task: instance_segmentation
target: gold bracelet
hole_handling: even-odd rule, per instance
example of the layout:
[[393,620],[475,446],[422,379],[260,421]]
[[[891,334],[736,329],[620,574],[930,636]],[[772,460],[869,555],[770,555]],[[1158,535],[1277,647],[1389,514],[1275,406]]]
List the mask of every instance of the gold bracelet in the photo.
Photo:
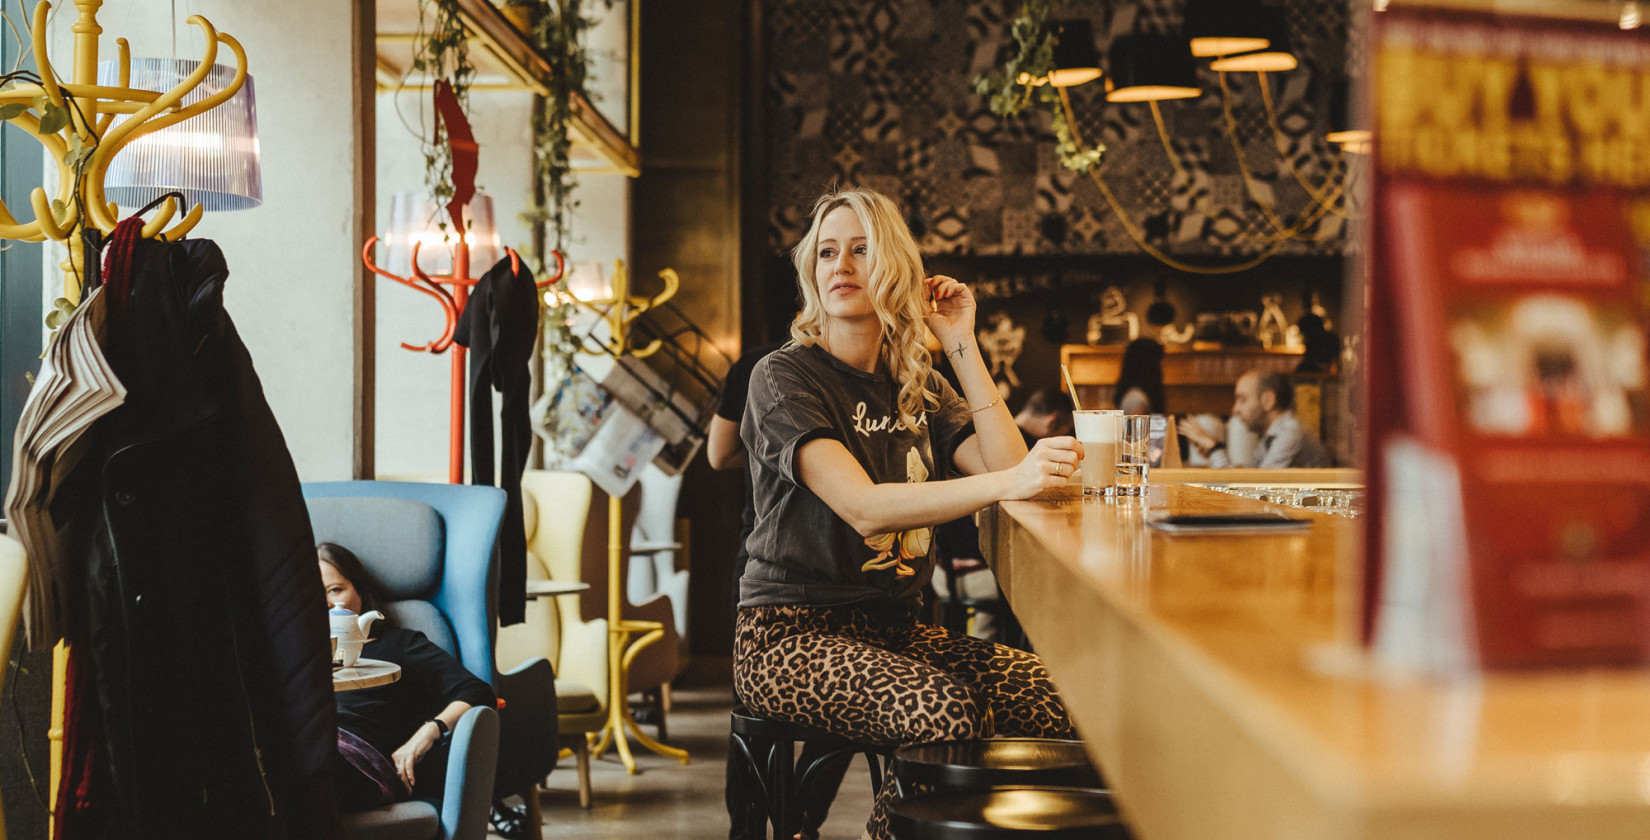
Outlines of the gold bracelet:
[[989,409],[1001,402],[1001,397],[1000,392],[988,404],[977,409],[971,409],[971,414],[976,414]]

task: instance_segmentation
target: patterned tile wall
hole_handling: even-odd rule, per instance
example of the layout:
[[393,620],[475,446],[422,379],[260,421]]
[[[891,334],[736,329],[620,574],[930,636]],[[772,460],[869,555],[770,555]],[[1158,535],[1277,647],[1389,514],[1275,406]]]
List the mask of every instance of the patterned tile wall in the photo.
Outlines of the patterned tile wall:
[[[993,115],[971,85],[975,75],[997,68],[1008,56],[1013,0],[765,0],[769,190],[768,244],[775,253],[792,246],[804,232],[810,203],[832,183],[862,185],[886,192],[902,204],[925,255],[979,256],[1139,254],[1139,250],[1091,180],[1058,165],[1047,114],[1039,108],[1006,123]],[[1147,105],[1106,105],[1098,83],[1071,90],[1083,132],[1108,146],[1101,172],[1138,230],[1155,246],[1178,256],[1211,261],[1257,253],[1268,244],[1279,222],[1287,226],[1316,205],[1300,181],[1317,189],[1344,176],[1348,162],[1324,141],[1332,86],[1346,78],[1348,0],[1262,0],[1283,10],[1300,68],[1270,77],[1282,143],[1268,121],[1255,74],[1230,74],[1235,132],[1225,132],[1219,78],[1201,61],[1202,98],[1161,105],[1168,133],[1187,174],[1179,178],[1165,151]],[[1113,33],[1178,30],[1183,0],[1069,0],[1056,16],[1092,19],[1102,53]],[[1283,255],[1332,255],[1345,250],[1343,205],[1279,248]],[[1245,185],[1233,137],[1252,178]]]

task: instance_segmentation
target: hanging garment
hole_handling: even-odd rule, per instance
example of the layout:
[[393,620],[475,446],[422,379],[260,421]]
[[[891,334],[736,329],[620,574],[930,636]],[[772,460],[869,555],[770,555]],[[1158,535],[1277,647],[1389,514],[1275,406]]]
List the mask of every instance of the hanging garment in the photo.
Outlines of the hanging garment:
[[523,622],[525,613],[526,552],[520,479],[527,463],[532,439],[529,405],[531,374],[529,366],[539,325],[538,293],[532,276],[523,263],[512,270],[512,260],[507,256],[486,272],[473,289],[457,327],[455,341],[469,349],[471,484],[495,486],[492,389],[503,395],[500,413],[501,442],[497,485],[506,491],[507,500],[498,546],[500,562],[498,609],[501,626]]
[[55,503],[63,475],[73,470],[89,447],[85,434],[95,422],[124,402],[126,392],[102,354],[107,299],[100,289],[92,289],[52,339],[21,415],[14,438],[13,467],[6,496],[5,513],[13,534],[24,544],[28,559],[28,582],[24,626],[28,650],[38,652],[48,649],[61,635],[64,589],[57,577],[72,522],[58,517],[63,507]]
[[[247,353],[221,301],[228,270],[219,248],[209,241],[128,241],[112,243],[105,294],[110,296],[105,356],[127,391],[125,402],[84,433],[92,448],[57,488],[63,519],[75,523],[60,575],[67,589],[66,635],[95,677],[95,713],[102,723],[89,778],[74,782],[88,836],[120,838],[331,838],[341,836],[331,776],[337,726],[326,649],[325,609],[310,527],[295,468]],[[77,707],[66,716],[71,723],[90,711]],[[84,766],[71,754],[66,766]]]

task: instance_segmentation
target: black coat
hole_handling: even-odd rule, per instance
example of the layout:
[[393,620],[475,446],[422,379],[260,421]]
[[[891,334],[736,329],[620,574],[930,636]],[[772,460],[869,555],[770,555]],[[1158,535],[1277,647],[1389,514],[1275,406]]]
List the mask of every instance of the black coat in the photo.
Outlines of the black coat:
[[497,609],[500,625],[507,626],[525,621],[526,547],[521,478],[528,460],[533,437],[530,421],[531,358],[537,340],[539,319],[538,292],[532,275],[523,262],[512,271],[511,258],[503,258],[485,273],[473,289],[456,328],[455,341],[469,349],[469,394],[472,485],[495,485],[492,389],[500,392],[501,463],[497,486],[506,491],[506,507],[497,545],[500,566]]
[[139,242],[134,256],[129,303],[113,302],[105,354],[128,391],[127,403],[93,426],[95,452],[71,475],[81,528],[59,578],[72,600],[67,636],[92,657],[104,736],[97,755],[106,774],[99,816],[111,837],[337,837],[339,830],[330,770],[336,735],[324,603],[312,533],[295,469],[245,348],[221,302],[228,267],[214,242]]

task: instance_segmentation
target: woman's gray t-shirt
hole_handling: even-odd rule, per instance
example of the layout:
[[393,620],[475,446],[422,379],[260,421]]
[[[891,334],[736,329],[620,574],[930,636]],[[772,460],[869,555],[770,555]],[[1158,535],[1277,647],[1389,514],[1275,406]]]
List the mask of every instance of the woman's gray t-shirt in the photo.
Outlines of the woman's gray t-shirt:
[[968,406],[944,378],[931,371],[928,389],[938,396],[938,407],[919,416],[914,433],[898,421],[897,400],[899,385],[884,373],[870,374],[852,367],[816,346],[791,343],[767,356],[754,368],[741,430],[754,492],[756,524],[745,545],[750,558],[740,588],[740,606],[801,605],[829,606],[916,598],[932,573],[931,527],[865,538],[801,483],[796,457],[803,443],[826,437],[842,443],[875,483],[912,482],[950,478],[955,450],[974,431]]

